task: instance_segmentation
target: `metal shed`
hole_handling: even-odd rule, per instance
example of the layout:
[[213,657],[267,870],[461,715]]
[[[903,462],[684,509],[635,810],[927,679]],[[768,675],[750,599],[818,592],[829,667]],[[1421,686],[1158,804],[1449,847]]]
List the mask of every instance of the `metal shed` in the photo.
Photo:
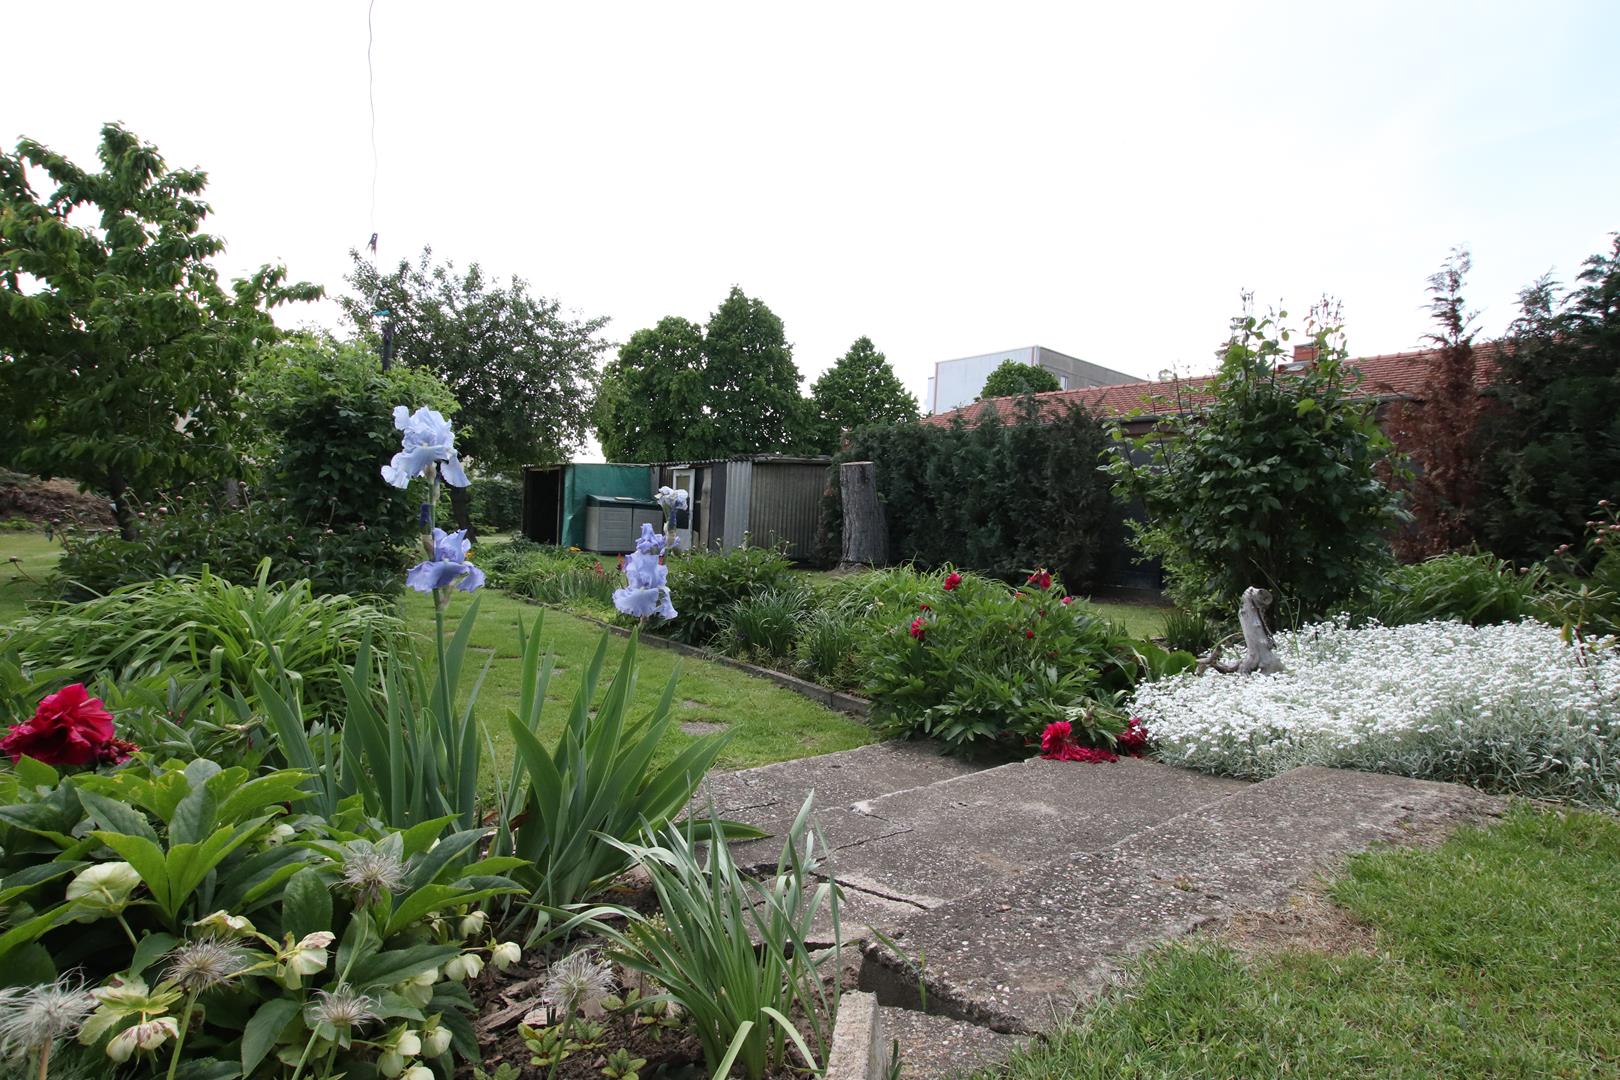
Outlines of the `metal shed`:
[[558,465],[525,466],[523,470],[522,532],[529,540],[552,545],[586,547],[587,500],[591,496],[610,498],[621,496],[642,500],[649,499],[656,485],[651,484],[652,472],[650,466],[637,464],[570,463]]
[[831,458],[778,455],[753,455],[717,460],[663,463],[652,466],[654,487],[665,485],[690,492],[690,510],[679,524],[682,542],[689,550],[709,549],[730,550],[746,542],[755,546],[783,545],[789,558],[802,561],[813,557],[820,520],[821,504],[827,489]]

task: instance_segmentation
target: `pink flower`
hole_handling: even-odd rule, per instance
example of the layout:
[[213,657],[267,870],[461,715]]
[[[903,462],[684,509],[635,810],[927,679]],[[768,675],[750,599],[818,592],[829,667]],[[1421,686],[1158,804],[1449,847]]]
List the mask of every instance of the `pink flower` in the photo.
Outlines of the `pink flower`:
[[1050,572],[1044,569],[1040,569],[1031,574],[1027,580],[1026,584],[1034,585],[1038,588],[1044,591],[1050,589],[1052,584],[1052,576]]
[[1066,606],[1072,604],[1076,598],[1072,596],[1066,596],[1062,598],[1061,603]]
[[912,637],[920,641],[923,639],[926,632],[926,624],[924,618],[919,616],[911,622],[909,633]]

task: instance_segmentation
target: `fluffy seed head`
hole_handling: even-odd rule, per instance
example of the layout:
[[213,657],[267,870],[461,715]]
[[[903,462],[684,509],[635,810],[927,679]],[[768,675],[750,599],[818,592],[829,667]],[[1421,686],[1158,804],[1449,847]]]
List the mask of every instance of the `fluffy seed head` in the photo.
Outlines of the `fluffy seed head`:
[[329,992],[324,990],[317,992],[318,1000],[306,1008],[306,1018],[313,1024],[322,1024],[337,1028],[358,1028],[378,1018],[378,1002],[369,996],[355,991],[347,987],[341,987],[337,990]]
[[593,950],[587,948],[578,950],[551,966],[542,992],[543,1004],[566,1015],[571,1015],[585,1004],[610,992],[614,984],[611,966],[608,962],[599,960]]
[[81,981],[72,976],[64,976],[51,983],[28,987],[14,987],[0,990],[0,1056],[12,1057],[35,1053],[75,1033],[87,1015],[97,1007],[96,999],[85,990]]
[[166,974],[168,980],[187,992],[202,992],[224,984],[249,964],[246,952],[240,947],[220,938],[210,937],[180,945],[170,953]]

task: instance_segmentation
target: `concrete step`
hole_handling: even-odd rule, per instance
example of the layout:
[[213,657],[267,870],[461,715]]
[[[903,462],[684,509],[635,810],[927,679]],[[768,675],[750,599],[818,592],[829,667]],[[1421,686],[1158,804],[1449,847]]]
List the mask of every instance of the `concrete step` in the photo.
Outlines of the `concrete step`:
[[853,804],[983,771],[984,765],[944,756],[938,743],[895,740],[761,767],[709,775],[693,799],[690,812],[707,815],[710,804],[723,817],[752,825],[771,834],[767,839],[733,844],[733,856],[742,868],[775,865],[783,847],[780,836],[788,830],[809,794],[815,793],[815,819],[830,850],[837,850],[901,831],[904,827],[850,810]]
[[[1111,828],[1124,834],[1089,851],[1063,840],[1055,827],[1048,860],[931,907],[906,913],[888,931],[902,952],[898,955],[877,940],[866,941],[860,986],[877,994],[882,1004],[919,1008],[915,959],[921,957],[930,1011],[1007,1033],[1042,1032],[1109,984],[1129,956],[1240,911],[1272,908],[1311,876],[1352,851],[1500,811],[1500,801],[1455,785],[1338,770],[1303,768],[1229,794],[1177,816],[1162,816],[1133,831],[1124,817]],[[1113,766],[1042,764],[1095,776],[1084,782],[1100,786],[1135,775],[1150,776],[1130,764],[1111,776]],[[998,826],[993,805],[982,804],[989,836]],[[1077,813],[1072,827],[1084,828],[1085,813]],[[1008,836],[1008,849],[1029,855]]]
[[836,879],[846,887],[924,909],[997,885],[1023,872],[1079,852],[1097,850],[1152,825],[1214,802],[1250,786],[1244,782],[1214,777],[1139,759],[1100,764],[1078,764],[1034,758],[857,802],[851,809],[871,822],[867,836],[836,851],[831,860]]

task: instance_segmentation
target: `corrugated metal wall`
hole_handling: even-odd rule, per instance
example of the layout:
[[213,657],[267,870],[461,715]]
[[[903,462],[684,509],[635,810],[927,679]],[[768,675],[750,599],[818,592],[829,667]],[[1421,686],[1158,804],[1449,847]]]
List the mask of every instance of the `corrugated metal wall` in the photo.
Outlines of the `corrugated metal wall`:
[[[824,463],[787,463],[761,461],[752,463],[752,482],[747,504],[749,508],[747,528],[750,543],[757,546],[770,546],[785,541],[789,558],[808,559],[813,555],[819,524],[821,501],[827,483],[828,465]],[[733,491],[732,506],[738,505]]]

